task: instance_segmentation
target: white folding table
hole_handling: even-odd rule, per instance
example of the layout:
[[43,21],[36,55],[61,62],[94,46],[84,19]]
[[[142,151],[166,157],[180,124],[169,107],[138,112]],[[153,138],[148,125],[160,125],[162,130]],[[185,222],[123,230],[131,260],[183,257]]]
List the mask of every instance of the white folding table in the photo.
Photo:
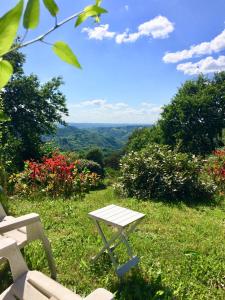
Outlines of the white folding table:
[[[112,262],[116,270],[117,276],[122,276],[139,262],[138,256],[133,256],[132,249],[128,242],[128,235],[133,232],[136,227],[145,215],[141,213],[125,208],[115,205],[110,205],[91,212],[88,214],[94,221],[96,225],[98,231],[103,240],[104,246],[101,250],[93,259],[94,260],[98,259],[101,254],[106,250],[110,256]],[[127,249],[128,255],[130,259],[124,265],[119,265],[113,253],[115,249],[120,243],[124,243]],[[108,241],[100,225],[100,221],[112,226],[112,227],[116,228],[116,233],[112,236],[110,240]],[[117,243],[111,246],[117,239]]]

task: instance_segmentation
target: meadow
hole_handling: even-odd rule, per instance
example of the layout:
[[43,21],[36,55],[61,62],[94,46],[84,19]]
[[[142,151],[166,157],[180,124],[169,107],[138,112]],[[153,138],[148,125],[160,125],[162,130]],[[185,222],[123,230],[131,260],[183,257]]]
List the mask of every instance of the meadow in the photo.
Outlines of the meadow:
[[[113,189],[109,186],[106,190],[94,191],[88,194],[83,201],[41,198],[37,199],[23,199],[11,198],[7,205],[10,213],[16,216],[31,212],[39,213],[47,234],[52,244],[53,252],[57,267],[59,282],[82,295],[86,294],[98,287],[104,287],[115,293],[115,299],[216,299],[225,299],[225,246],[224,241],[225,225],[224,221],[225,201],[215,206],[198,205],[192,206],[182,203],[168,203],[161,201],[142,201],[130,198],[120,198],[114,194]],[[130,237],[131,242],[140,259],[139,267],[132,270],[121,280],[116,276],[110,260],[106,253],[102,255],[96,263],[92,262],[91,258],[102,247],[102,241],[94,225],[87,215],[91,211],[112,203],[145,213],[146,217]],[[24,253],[30,268],[40,270],[49,275],[48,265],[41,247],[37,241],[25,247]],[[0,288],[3,289],[8,282],[9,278],[6,267],[1,273]],[[126,252],[122,246],[117,249],[118,258],[122,261],[126,260]]]

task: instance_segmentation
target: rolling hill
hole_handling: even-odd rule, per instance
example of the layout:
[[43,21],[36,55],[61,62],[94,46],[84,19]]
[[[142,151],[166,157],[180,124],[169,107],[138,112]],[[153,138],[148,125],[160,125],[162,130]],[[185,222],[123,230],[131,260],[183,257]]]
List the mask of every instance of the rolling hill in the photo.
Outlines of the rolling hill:
[[47,140],[53,141],[61,150],[68,151],[85,151],[95,147],[101,148],[105,152],[109,152],[121,150],[127,142],[129,136],[135,129],[149,126],[151,125],[131,125],[123,124],[125,125],[117,124],[88,124],[69,124],[69,126],[63,127],[58,127],[55,137],[48,137]]

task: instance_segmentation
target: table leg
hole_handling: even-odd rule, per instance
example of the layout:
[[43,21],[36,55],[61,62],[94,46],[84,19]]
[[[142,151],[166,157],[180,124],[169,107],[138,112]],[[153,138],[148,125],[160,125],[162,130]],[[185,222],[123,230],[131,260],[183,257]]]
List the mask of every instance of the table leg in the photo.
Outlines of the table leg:
[[124,245],[125,244],[127,248],[127,250],[129,257],[133,257],[133,252],[131,247],[128,242],[128,239],[125,233],[123,232],[122,231],[121,237],[123,241]]
[[[98,231],[102,238],[105,245],[99,253],[100,254],[97,254],[94,258],[95,261],[105,250],[107,250],[109,254],[113,264],[117,269],[118,264],[115,258],[111,249],[110,248],[110,244],[107,240],[102,230],[98,221],[96,220],[95,219],[96,226]],[[119,232],[114,238],[114,241],[120,234]]]

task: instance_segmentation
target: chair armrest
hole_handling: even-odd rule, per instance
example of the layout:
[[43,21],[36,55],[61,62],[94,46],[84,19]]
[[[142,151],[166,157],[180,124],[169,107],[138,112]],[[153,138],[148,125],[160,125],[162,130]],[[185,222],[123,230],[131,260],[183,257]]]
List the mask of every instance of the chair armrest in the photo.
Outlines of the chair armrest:
[[38,214],[34,213],[30,213],[16,218],[12,220],[9,220],[0,222],[0,234],[16,229],[32,224],[36,222],[40,222],[40,218]]
[[[52,279],[48,277],[42,273],[37,271],[29,271],[27,274],[26,279],[28,283],[29,283],[39,291],[43,294],[53,300],[63,300],[61,299],[70,300],[82,300],[82,298],[81,297]],[[19,294],[15,294],[17,295],[19,299],[23,299]],[[17,281],[17,286],[21,286],[22,285],[18,282]]]
[[10,248],[14,245],[16,245],[16,244],[15,240],[11,239],[12,238],[8,238],[2,237],[0,235],[0,255],[1,257],[1,253],[4,249],[4,251]]
[[114,295],[110,292],[106,290],[103,288],[98,288],[86,297],[85,296],[84,300],[112,300],[114,299]]

